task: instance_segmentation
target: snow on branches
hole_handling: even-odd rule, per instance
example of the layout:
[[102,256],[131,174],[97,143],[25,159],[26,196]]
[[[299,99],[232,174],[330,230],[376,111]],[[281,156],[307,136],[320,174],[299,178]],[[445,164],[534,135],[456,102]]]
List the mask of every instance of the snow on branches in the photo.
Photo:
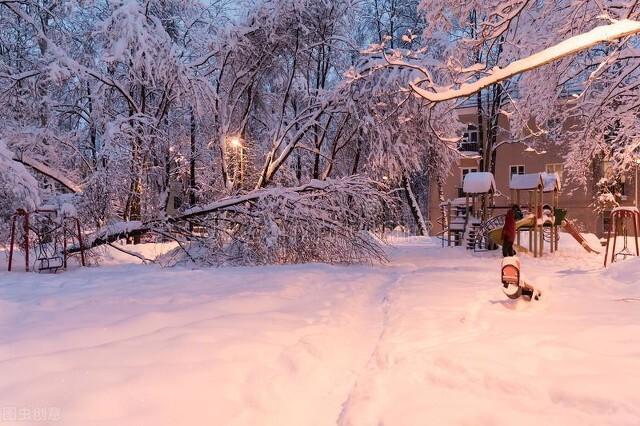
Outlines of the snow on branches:
[[[497,67],[486,72],[487,75],[469,83],[463,83],[457,88],[431,87],[427,89],[420,87],[424,83],[432,83],[429,79],[429,73],[423,69],[424,78],[410,84],[411,88],[422,98],[435,103],[454,99],[467,97],[489,86],[530,70],[541,67],[550,63],[575,54],[604,42],[616,40],[640,32],[640,22],[629,20],[622,20],[611,24],[597,27],[586,33],[577,35],[541,51],[511,63],[502,69]],[[390,61],[390,65],[402,65],[402,62],[396,62]]]
[[[149,230],[201,247],[205,259],[214,263],[254,263],[375,259],[381,254],[363,231],[382,224],[414,224],[425,234],[429,219],[422,210],[431,184],[442,181],[459,154],[457,147],[462,131],[455,109],[477,91],[491,96],[478,98],[480,140],[494,140],[498,131],[521,132],[529,126],[550,139],[571,140],[569,154],[576,167],[604,157],[624,166],[638,149],[638,61],[636,32],[640,29],[636,7],[584,0],[535,2],[526,0],[488,1],[421,0],[367,1],[273,0],[254,2],[241,14],[224,2],[133,0],[46,4],[0,1],[0,29],[5,34],[0,52],[0,110],[5,118],[0,127],[14,171],[22,163],[45,177],[50,191],[74,192],[85,228],[97,231],[95,243],[110,242],[126,234],[136,239]],[[368,179],[394,184],[406,197],[411,214],[379,211],[387,201]],[[499,128],[497,115],[510,115],[510,129]],[[486,146],[482,163],[490,164],[493,147]],[[582,126],[563,125],[574,120]]]
[[[173,262],[186,259],[200,263],[218,265],[229,264],[233,265],[312,262],[359,262],[385,259],[379,240],[372,233],[385,209],[391,208],[394,201],[377,183],[363,176],[352,176],[340,179],[314,180],[298,187],[258,189],[243,195],[232,196],[207,204],[190,209],[161,221],[133,221],[111,224],[96,232],[87,242],[88,247],[94,247],[141,233],[152,232],[178,240],[181,248],[175,252]],[[200,229],[205,232],[193,233],[192,229]]]
[[206,250],[197,250],[199,261],[215,264],[260,264],[322,262],[364,262],[384,260],[384,253],[379,242],[372,234],[384,208],[390,206],[392,200],[372,181],[359,175],[340,179],[314,180],[300,187],[288,188],[273,188],[255,191],[243,197],[254,195],[251,200],[237,205],[210,210],[206,217],[197,221],[198,225],[205,225],[208,235],[199,241]]
[[0,198],[2,201],[0,204],[0,237],[5,239],[11,216],[19,208],[30,210],[39,205],[40,199],[40,195],[37,182],[21,163],[14,161],[13,153],[8,150],[4,141],[0,140]]
[[[640,11],[635,3],[603,2],[584,0],[535,2],[526,0],[498,0],[458,2],[449,0],[422,0],[421,7],[428,25],[421,36],[425,43],[419,48],[408,51],[388,50],[388,44],[381,43],[374,51],[385,58],[385,68],[411,70],[411,77],[403,85],[428,103],[435,104],[458,99],[477,106],[480,136],[488,133],[483,160],[485,168],[492,163],[491,154],[496,131],[510,132],[513,140],[531,139],[529,143],[553,142],[561,144],[566,156],[568,174],[584,184],[593,179],[592,163],[603,156],[612,160],[612,166],[621,171],[631,168],[639,153],[637,123],[639,107],[634,100],[640,76],[638,69],[637,35],[640,30]],[[496,117],[501,114],[508,117],[509,128],[501,128]]]

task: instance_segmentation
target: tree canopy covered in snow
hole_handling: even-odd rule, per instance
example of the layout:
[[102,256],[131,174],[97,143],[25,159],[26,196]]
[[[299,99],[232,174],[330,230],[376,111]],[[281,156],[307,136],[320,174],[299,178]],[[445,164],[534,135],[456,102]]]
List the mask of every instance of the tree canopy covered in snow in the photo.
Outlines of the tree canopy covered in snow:
[[[0,74],[1,152],[0,191],[12,200],[3,217],[19,206],[29,209],[60,192],[72,192],[84,227],[102,236],[115,222],[204,246],[207,259],[243,257],[253,263],[310,261],[324,259],[307,241],[328,236],[318,247],[329,242],[341,248],[326,255],[333,262],[379,256],[371,241],[353,237],[385,225],[385,218],[407,215],[421,234],[429,231],[420,203],[433,194],[415,192],[416,178],[426,179],[425,187],[442,182],[456,157],[462,128],[453,109],[463,102],[476,102],[489,146],[484,150],[483,171],[493,168],[496,134],[508,130],[517,141],[545,134],[570,146],[568,161],[574,176],[586,178],[593,158],[610,158],[618,171],[626,169],[637,149],[638,79],[637,37],[639,8],[634,2],[495,0],[487,1],[419,0],[278,0],[201,2],[197,0],[140,1],[130,0],[84,2],[57,0],[42,2],[0,0]],[[324,181],[331,184],[315,185],[312,197],[300,197],[298,188]],[[212,211],[202,207],[234,199],[233,208]],[[509,115],[510,129],[499,129],[497,116]],[[305,227],[303,217],[314,223]]]
[[[446,0],[423,0],[420,4],[426,23],[420,47],[407,50],[389,50],[388,43],[378,46],[378,51],[386,52],[386,67],[412,69],[418,76],[405,84],[416,94],[432,103],[455,99],[466,102],[474,101],[478,108],[481,141],[485,131],[488,135],[482,169],[493,172],[495,157],[495,134],[509,131],[511,140],[528,140],[532,143],[540,136],[568,146],[567,165],[573,177],[584,183],[593,176],[593,160],[606,159],[612,162],[614,174],[619,174],[630,168],[639,154],[637,131],[638,104],[634,100],[637,96],[640,63],[637,56],[640,7],[637,2],[574,0],[531,1],[527,0],[456,1]],[[500,113],[509,117],[509,128],[501,128],[497,118]]]

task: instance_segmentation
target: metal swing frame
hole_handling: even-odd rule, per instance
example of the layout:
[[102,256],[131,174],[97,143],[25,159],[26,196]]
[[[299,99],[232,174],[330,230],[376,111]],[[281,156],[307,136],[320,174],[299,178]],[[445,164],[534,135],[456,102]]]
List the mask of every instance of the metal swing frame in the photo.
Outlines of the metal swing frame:
[[[80,262],[82,266],[86,266],[84,247],[82,240],[82,233],[79,220],[75,217],[69,217],[63,216],[60,224],[55,228],[48,231],[49,234],[62,228],[62,256],[58,255],[58,241],[54,241],[54,253],[50,256],[43,245],[48,243],[44,242],[44,234],[38,231],[31,226],[31,214],[37,214],[44,215],[51,214],[58,215],[58,211],[50,209],[39,209],[29,212],[23,209],[18,209],[12,218],[8,266],[8,272],[12,271],[13,256],[14,248],[16,241],[16,224],[21,217],[24,236],[24,243],[23,247],[25,254],[25,271],[29,272],[30,267],[29,256],[29,233],[32,232],[36,235],[38,243],[37,259],[40,263],[39,271],[43,271],[47,270],[55,273],[58,269],[62,268],[66,269],[69,255],[67,248],[67,239],[76,237],[80,248]],[[53,259],[61,259],[61,265],[51,264]],[[57,240],[54,234],[52,240]]]

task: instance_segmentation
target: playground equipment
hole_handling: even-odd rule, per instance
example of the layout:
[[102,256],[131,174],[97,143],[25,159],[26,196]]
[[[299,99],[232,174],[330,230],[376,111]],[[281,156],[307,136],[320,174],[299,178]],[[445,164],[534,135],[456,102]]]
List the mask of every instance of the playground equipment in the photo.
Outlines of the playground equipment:
[[[592,248],[573,224],[565,219],[566,210],[562,209],[556,209],[554,213],[553,218],[555,227],[559,227],[572,237],[588,252],[596,254],[601,252]],[[551,241],[556,242],[555,250],[557,250],[557,243],[559,240],[559,236],[553,228],[548,220],[543,223],[543,240],[551,245]],[[502,220],[496,222],[502,224],[492,228],[488,231],[489,238],[497,244],[502,245],[502,225],[504,223],[504,215],[496,218],[502,218]],[[516,222],[516,231],[529,230],[534,226],[534,215],[528,215]],[[516,251],[528,252],[528,249],[515,243]],[[553,240],[549,237],[555,236]]]
[[587,252],[596,254],[600,254],[600,251],[593,249],[582,235],[575,227],[571,222],[564,220],[562,223],[562,229],[576,240]]
[[[557,208],[560,188],[560,182],[556,173],[535,173],[533,174],[513,175],[510,182],[511,200],[520,206],[522,201],[522,191],[526,191],[529,195],[529,202],[527,206],[523,206],[528,213],[516,222],[516,237],[515,246],[518,251],[525,251],[533,253],[534,257],[542,256],[545,240],[548,244],[552,253],[558,248],[558,233],[557,228],[563,220],[565,212]],[[504,215],[499,215],[481,223],[481,233],[486,239],[495,245],[502,245],[502,228],[504,224]],[[528,250],[521,246],[521,231],[528,231],[529,241]],[[545,204],[545,195],[549,203]],[[563,217],[555,217],[560,213]]]
[[[85,267],[85,256],[82,241],[82,233],[80,223],[76,217],[65,214],[60,214],[56,209],[39,209],[29,213],[23,209],[18,209],[12,218],[8,265],[8,271],[12,270],[14,247],[16,243],[23,248],[25,259],[25,272],[30,270],[30,251],[34,251],[36,258],[36,267],[39,272],[46,271],[55,273],[60,268],[66,269],[69,256],[67,246],[76,244],[80,248],[79,252],[81,265]],[[21,219],[22,231],[21,241],[17,241],[16,237],[17,225]],[[34,235],[34,240],[29,236]],[[30,246],[31,241],[33,246]]]
[[487,220],[487,211],[489,206],[494,204],[494,194],[496,190],[495,180],[492,173],[484,172],[471,172],[466,175],[463,182],[463,191],[465,195],[465,202],[467,214],[466,233],[463,237],[467,243],[467,248],[475,251],[488,249],[487,240],[484,233],[481,232],[482,226]]
[[[552,254],[558,249],[559,227],[575,239],[586,251],[598,254],[598,250],[593,249],[571,223],[565,219],[566,211],[559,208],[560,179],[556,173],[533,173],[512,176],[510,181],[511,201],[521,207],[525,215],[516,222],[516,240],[514,246],[518,252],[530,252],[536,257],[542,256],[546,244]],[[465,243],[467,248],[476,251],[492,249],[502,244],[502,231],[505,215],[488,216],[488,210],[507,209],[512,206],[494,206],[495,182],[491,173],[481,172],[471,172],[466,174],[463,183],[463,190],[465,197],[441,204],[443,231],[441,235],[442,245],[461,245]],[[528,235],[528,247],[523,247],[521,234],[526,231]],[[524,203],[526,196],[525,191],[528,195],[528,202]]]
[[[493,205],[493,197],[496,190],[495,180],[492,174],[487,172],[471,172],[465,175],[462,188],[465,196],[446,203],[441,204],[442,216],[441,220],[446,228],[443,232],[446,236],[447,245],[462,245],[464,240],[468,249],[481,250],[486,249],[486,235],[481,232],[482,225],[487,219],[488,206]],[[445,238],[441,238],[444,246]]]
[[517,256],[503,258],[501,269],[501,280],[503,287],[503,291],[509,298],[514,299],[524,296],[530,300],[532,299],[539,300],[541,293],[540,291],[525,281],[521,274],[521,265]]
[[[560,187],[559,176],[555,173],[531,173],[533,174],[512,175],[510,183],[511,198],[520,207],[522,200],[522,191],[526,191],[529,195],[528,211],[529,215],[516,223],[516,244],[521,246],[521,232],[524,230],[528,231],[529,239],[528,247],[535,257],[543,256],[545,237],[544,228],[548,227],[547,238],[551,254],[558,248],[558,233],[555,215],[558,209],[558,202]],[[545,194],[550,199],[545,208]]]
[[442,215],[439,221],[442,225],[443,229],[439,236],[442,242],[442,246],[457,246],[461,244],[467,221],[467,210],[465,200],[464,198],[456,198],[456,199],[441,203],[440,206]]
[[[488,229],[488,235],[489,239],[497,245],[502,245],[503,242],[502,235],[503,228],[505,215],[495,216],[495,224],[500,226],[493,226]],[[519,231],[524,229],[528,230],[532,229],[535,225],[535,220],[534,215],[530,214],[521,219],[517,220],[515,225],[518,236]],[[520,245],[519,242],[515,242],[515,248],[519,251],[524,251],[528,252],[529,250]]]
[[[634,236],[636,252],[635,256],[640,256],[640,252],[638,244],[638,225],[640,221],[640,211],[635,207],[617,207],[611,211],[611,224],[608,233],[604,261],[604,266],[607,267],[607,262],[612,233],[613,229],[613,241],[611,253],[611,263],[615,262],[619,256],[625,259],[629,256],[634,256],[628,246],[628,221],[633,223]],[[616,253],[616,240],[619,235],[623,235],[623,246],[622,250]]]

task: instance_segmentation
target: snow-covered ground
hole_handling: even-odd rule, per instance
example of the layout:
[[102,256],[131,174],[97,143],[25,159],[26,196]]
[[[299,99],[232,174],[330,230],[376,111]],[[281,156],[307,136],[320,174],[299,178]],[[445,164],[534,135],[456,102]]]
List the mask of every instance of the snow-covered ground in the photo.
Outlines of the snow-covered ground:
[[559,253],[539,259],[521,257],[526,278],[544,291],[541,302],[508,301],[499,287],[499,253],[471,253],[461,248],[442,248],[429,238],[407,240],[389,248],[391,263],[379,266],[346,266],[312,265],[194,270],[133,264],[139,260],[120,253],[101,267],[77,268],[55,275],[0,271],[0,424],[125,425],[541,425],[638,425],[640,419],[640,262],[633,259],[602,269],[602,256],[589,255],[564,235]]

